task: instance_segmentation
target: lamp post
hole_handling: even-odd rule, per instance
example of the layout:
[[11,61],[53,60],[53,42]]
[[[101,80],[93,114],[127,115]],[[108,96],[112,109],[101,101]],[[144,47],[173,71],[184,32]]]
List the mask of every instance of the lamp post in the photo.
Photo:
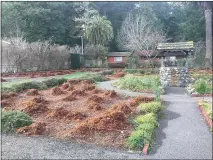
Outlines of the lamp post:
[[81,40],[82,48],[82,56],[83,54],[83,36],[81,36]]
[[83,35],[81,37],[82,50],[82,56],[83,54],[83,38],[85,29],[85,25],[84,24],[82,25]]

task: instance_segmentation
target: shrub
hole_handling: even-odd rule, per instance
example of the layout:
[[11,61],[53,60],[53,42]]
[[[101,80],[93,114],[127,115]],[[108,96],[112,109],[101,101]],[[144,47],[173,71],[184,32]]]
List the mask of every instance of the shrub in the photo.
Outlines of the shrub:
[[2,111],[1,122],[2,122],[1,125],[1,132],[12,132],[16,130],[14,129],[20,128],[25,126],[30,125],[32,124],[32,120],[31,119],[26,113],[20,111],[16,111],[15,110],[11,111]]
[[137,116],[139,117],[136,117],[135,121],[138,126],[142,124],[147,123],[154,125],[154,126],[158,127],[157,116],[153,113],[148,113],[148,114]]
[[210,93],[212,92],[212,84],[208,82],[209,81],[202,79],[200,79],[196,81],[194,85],[193,85],[196,91],[197,92],[201,94]]
[[124,72],[126,73],[133,74],[137,73],[144,74],[146,72],[144,70],[132,69],[125,69]]
[[163,109],[163,107],[160,101],[153,101],[153,102],[142,104],[139,106],[140,111],[144,112],[145,113],[155,113],[155,114],[159,112]]
[[105,70],[101,72],[103,73],[101,74],[106,75],[112,75],[114,71],[112,70]]
[[128,138],[127,141],[127,146],[132,149],[142,149],[144,146],[144,142],[145,144],[144,139],[144,134],[143,130],[136,130],[135,132],[134,130]]
[[134,91],[150,90],[154,90],[155,88],[160,86],[160,78],[157,76],[138,76],[130,75],[126,75],[126,76],[122,78],[117,82],[113,84],[115,85],[122,89],[128,89]]
[[27,82],[23,83],[17,84],[12,85],[12,91],[17,92],[23,92],[24,90],[31,89],[46,89],[47,87],[44,83],[40,82]]
[[57,86],[62,84],[68,80],[64,78],[56,79],[58,78],[53,78],[43,81],[42,82],[49,88]]
[[127,141],[127,146],[132,149],[141,149],[143,148],[145,144],[150,143],[152,142],[152,138],[154,134],[156,126],[151,123],[145,123],[141,124],[137,127],[135,131],[134,130],[128,138]]

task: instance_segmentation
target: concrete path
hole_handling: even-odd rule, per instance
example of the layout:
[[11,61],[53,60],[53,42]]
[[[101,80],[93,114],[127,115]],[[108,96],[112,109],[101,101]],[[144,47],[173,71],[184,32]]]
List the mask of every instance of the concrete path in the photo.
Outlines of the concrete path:
[[[27,137],[19,135],[2,135],[2,159],[9,159],[14,158],[19,159],[57,159],[99,159],[212,159],[212,135],[197,107],[194,99],[190,97],[185,93],[183,88],[168,88],[167,95],[163,95],[162,98],[167,104],[167,108],[164,113],[165,115],[159,122],[161,126],[157,129],[156,136],[156,140],[153,145],[152,153],[146,156],[138,153],[130,153],[126,150],[120,150],[96,146],[89,144],[79,144],[75,142],[62,141],[41,137]],[[121,94],[125,94],[130,96],[145,95],[141,93],[138,93],[116,89],[111,86],[111,81],[109,82],[103,82],[98,85],[100,88],[115,89],[115,91]]]

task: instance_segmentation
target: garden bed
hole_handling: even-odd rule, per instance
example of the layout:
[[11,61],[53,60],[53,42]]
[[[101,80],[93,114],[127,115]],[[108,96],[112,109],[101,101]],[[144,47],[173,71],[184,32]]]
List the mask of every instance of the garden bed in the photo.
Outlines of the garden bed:
[[121,89],[123,89],[133,91],[144,93],[154,93],[159,95],[164,92],[162,86],[161,88],[160,80],[159,76],[155,75],[148,75],[140,76],[129,74],[128,74],[122,78],[118,81],[113,83],[113,86],[117,87]]
[[27,113],[32,119],[33,124],[18,129],[17,133],[28,135],[42,135],[50,137],[54,137],[68,140],[73,139],[80,142],[97,144],[105,146],[122,147],[126,147],[126,140],[134,129],[131,119],[133,117],[137,114],[137,105],[149,102],[155,100],[149,97],[131,98],[123,98],[113,91],[103,90],[97,89],[92,81],[88,80],[69,80],[66,82],[56,87],[43,90],[39,90],[33,89],[24,91],[18,94],[14,93],[4,94],[2,95],[3,107],[4,112],[15,110]]
[[212,104],[208,102],[204,101],[200,101],[199,103],[198,101],[198,105],[200,109],[202,114],[204,117],[207,124],[211,129],[212,131],[212,113],[213,115],[212,110]]
[[201,97],[212,96],[212,74],[192,74],[190,75],[192,79],[192,83],[187,86],[186,89],[191,96],[194,97]]

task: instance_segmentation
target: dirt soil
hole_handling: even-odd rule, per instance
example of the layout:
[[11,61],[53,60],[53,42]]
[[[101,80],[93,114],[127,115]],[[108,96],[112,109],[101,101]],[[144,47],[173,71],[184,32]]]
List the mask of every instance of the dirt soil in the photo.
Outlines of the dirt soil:
[[[28,135],[41,135],[65,139],[73,139],[84,142],[99,144],[106,146],[122,147],[125,143],[125,138],[130,134],[133,129],[132,123],[131,125],[128,119],[136,113],[136,109],[139,102],[144,103],[151,100],[149,97],[125,98],[120,97],[115,91],[96,89],[94,84],[89,81],[83,81],[69,80],[69,81],[56,88],[52,88],[45,90],[39,90],[37,94],[28,94],[28,92],[17,94],[4,95],[4,106],[5,110],[21,110],[29,114],[33,120],[33,124],[29,126],[18,129],[17,133]],[[71,91],[67,89],[72,88]]]

